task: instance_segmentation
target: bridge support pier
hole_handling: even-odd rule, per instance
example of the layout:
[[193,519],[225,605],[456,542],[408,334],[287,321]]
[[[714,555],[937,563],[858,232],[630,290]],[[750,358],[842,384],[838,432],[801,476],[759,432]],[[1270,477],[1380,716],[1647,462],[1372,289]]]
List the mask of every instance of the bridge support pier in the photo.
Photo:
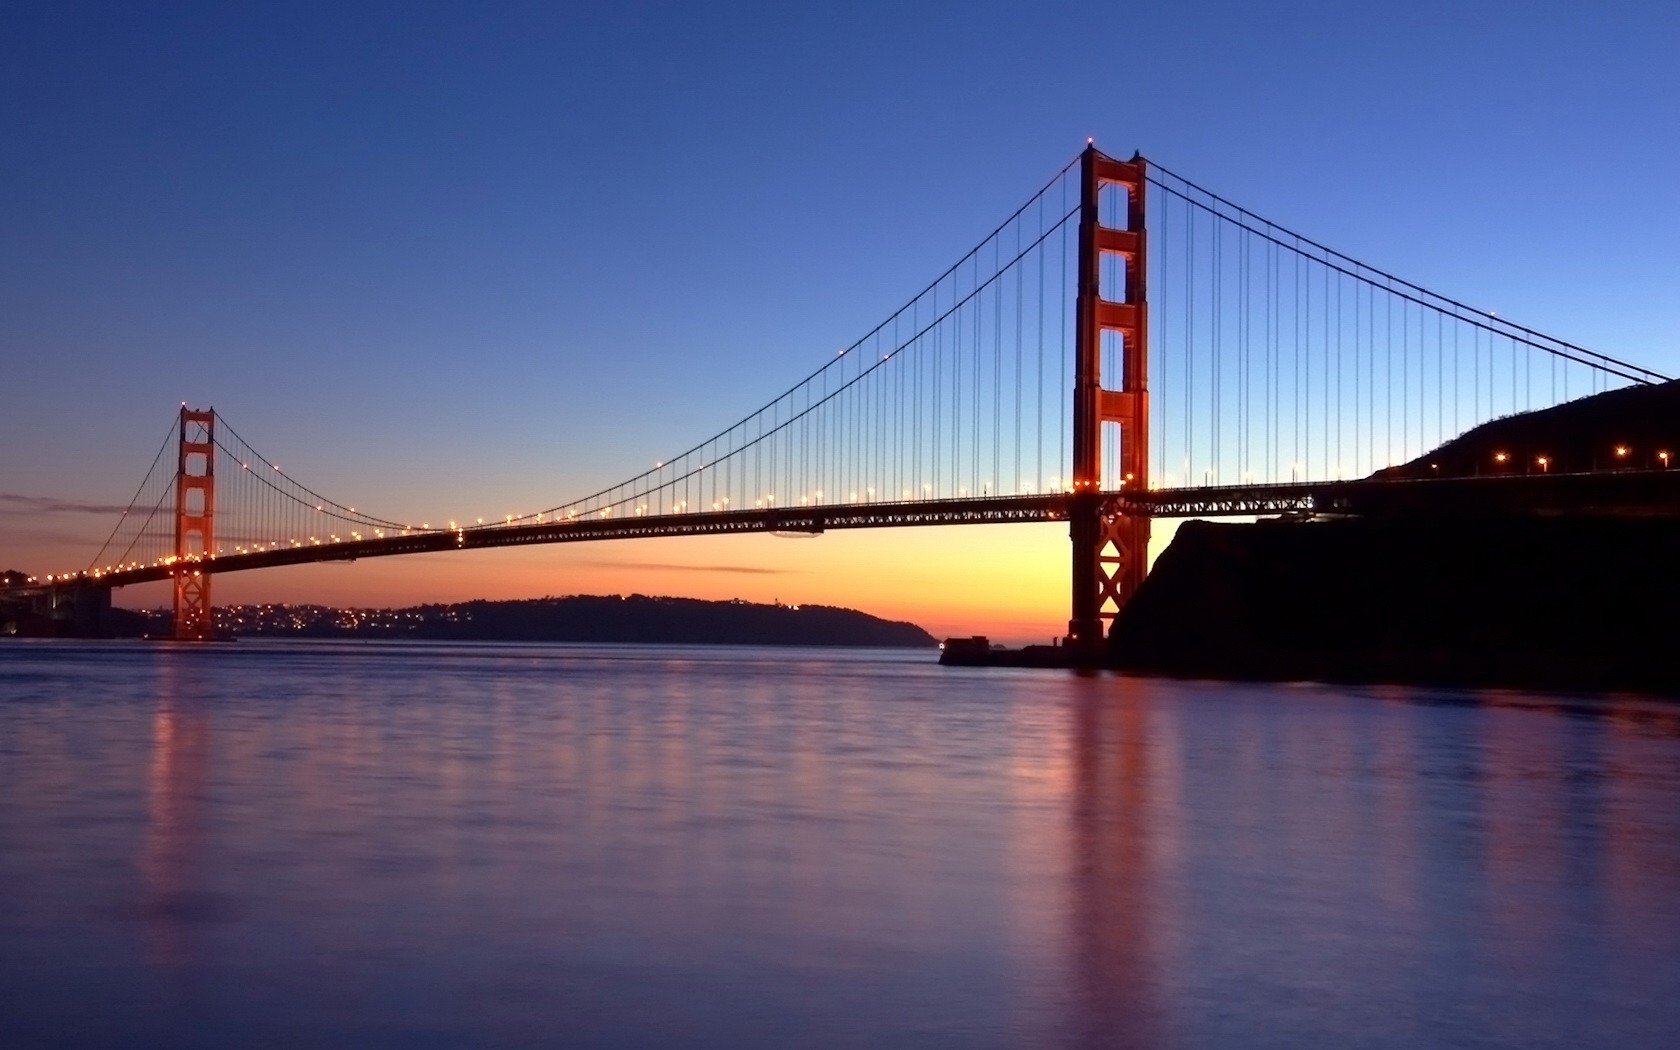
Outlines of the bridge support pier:
[[112,597],[110,588],[87,583],[65,583],[0,601],[0,634],[18,633],[35,637],[106,638],[114,636],[111,613]]
[[1110,622],[1141,583],[1147,569],[1150,518],[1117,513],[1113,501],[1099,497],[1087,503],[1077,499],[1070,514],[1070,535],[1073,551],[1073,578],[1072,597],[1074,616],[1070,621],[1069,645],[1092,650],[1105,639]]
[[[1118,489],[1148,489],[1148,432],[1145,162],[1139,154],[1125,163],[1106,156],[1091,145],[1082,153],[1073,404],[1073,501],[1069,519],[1072,548],[1072,605],[1067,644],[1091,653],[1097,651],[1106,637],[1105,628],[1141,582],[1147,567],[1149,518],[1118,514],[1115,501],[1104,496],[1104,424],[1118,425]],[[1125,229],[1104,227],[1099,219],[1102,187],[1115,186],[1126,194]],[[1119,390],[1103,386],[1102,366],[1105,333],[1112,333],[1121,366]],[[1119,260],[1122,298],[1113,301],[1102,296],[1103,260]]]
[[178,465],[175,487],[176,502],[175,559],[173,566],[174,612],[173,638],[178,641],[208,641],[213,639],[211,576],[196,565],[214,556],[214,463],[215,457],[214,410],[191,410],[183,404],[180,414]]

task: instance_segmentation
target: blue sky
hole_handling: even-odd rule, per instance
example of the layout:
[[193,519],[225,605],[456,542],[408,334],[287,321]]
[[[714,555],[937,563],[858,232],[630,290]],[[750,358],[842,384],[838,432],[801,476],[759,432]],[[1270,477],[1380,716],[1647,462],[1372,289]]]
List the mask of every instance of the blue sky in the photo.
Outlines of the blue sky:
[[[754,408],[889,312],[968,247],[1092,137],[1112,154],[1141,151],[1263,214],[1401,275],[1555,334],[1671,373],[1680,372],[1680,63],[1680,8],[1671,3],[929,4],[96,4],[21,2],[0,15],[0,357],[8,406],[0,418],[0,492],[86,501],[126,500],[176,403],[213,404],[252,442],[316,489],[397,515],[517,512],[634,472]],[[0,560],[38,571],[96,523],[0,514]],[[1066,540],[1052,528],[1019,541],[1058,566]],[[402,596],[441,596],[423,572],[407,574]],[[910,541],[883,534],[871,549],[889,560]],[[809,569],[800,584],[821,592],[823,572]]]

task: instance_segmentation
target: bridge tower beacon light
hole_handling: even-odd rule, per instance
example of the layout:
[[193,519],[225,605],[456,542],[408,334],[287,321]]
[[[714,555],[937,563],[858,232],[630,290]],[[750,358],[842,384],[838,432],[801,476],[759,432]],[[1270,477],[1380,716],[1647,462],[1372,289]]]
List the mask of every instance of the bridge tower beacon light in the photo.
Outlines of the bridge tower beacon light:
[[[1103,492],[1103,430],[1106,423],[1119,424],[1118,467],[1124,489],[1148,490],[1147,247],[1145,224],[1146,161],[1138,153],[1124,163],[1104,155],[1091,143],[1081,155],[1081,199],[1078,244],[1072,437],[1072,497],[1069,517],[1072,548],[1072,604],[1068,638],[1069,645],[1093,650],[1105,639],[1105,628],[1141,583],[1146,571],[1150,524],[1147,516],[1123,514]],[[1101,226],[1099,199],[1104,186],[1118,187],[1127,194],[1126,229]],[[1104,387],[1101,366],[1103,332],[1114,332],[1120,340],[1122,372],[1118,390]],[[1123,260],[1123,298],[1117,301],[1102,298],[1100,278],[1105,255]]]
[[174,599],[174,639],[180,641],[210,641],[213,637],[210,573],[197,565],[214,554],[215,461],[214,409],[192,410],[183,403],[180,412],[178,466],[175,484],[176,519],[174,557],[172,566]]

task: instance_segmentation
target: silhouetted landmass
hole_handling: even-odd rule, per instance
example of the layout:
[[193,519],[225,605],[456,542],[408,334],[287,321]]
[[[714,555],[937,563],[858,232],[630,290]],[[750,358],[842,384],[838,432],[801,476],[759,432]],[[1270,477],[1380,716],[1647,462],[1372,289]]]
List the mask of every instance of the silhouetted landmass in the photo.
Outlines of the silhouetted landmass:
[[[1680,521],[1664,517],[1404,516],[1355,520],[1185,523],[1114,625],[1109,641],[1110,663],[1121,669],[1201,677],[1490,685],[1587,690],[1626,689],[1680,694]],[[1680,468],[1680,381],[1616,390],[1486,423],[1410,462],[1378,472],[1379,477],[1439,477],[1642,469]]]
[[1491,685],[1560,689],[1680,692],[1680,549],[1674,522],[1648,519],[1529,518],[1497,520],[1360,520],[1239,524],[1186,523],[1117,620],[1109,640],[1111,663],[1120,669],[1198,677]]
[[1680,380],[1660,384],[1631,386],[1581,398],[1560,405],[1490,421],[1409,462],[1377,472],[1378,477],[1482,476],[1491,474],[1580,472],[1621,468],[1661,469],[1670,463],[1680,470]]
[[140,638],[154,632],[153,620],[149,614],[139,611],[113,607],[101,613],[103,631],[101,636],[117,638]]
[[445,605],[425,605],[402,609],[353,609],[289,605],[242,606],[216,609],[217,627],[239,635],[625,643],[931,647],[936,640],[914,624],[885,620],[854,610],[816,605],[775,605],[633,595],[629,596],[577,596],[510,601],[475,601]]

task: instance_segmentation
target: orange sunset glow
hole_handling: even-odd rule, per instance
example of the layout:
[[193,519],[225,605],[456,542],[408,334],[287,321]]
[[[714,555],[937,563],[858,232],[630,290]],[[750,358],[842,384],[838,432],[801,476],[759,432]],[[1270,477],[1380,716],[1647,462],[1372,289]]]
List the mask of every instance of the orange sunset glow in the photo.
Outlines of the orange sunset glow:
[[[1068,537],[1065,524],[930,528],[837,531],[814,537],[742,536],[666,538],[438,554],[299,566],[216,576],[216,601],[220,604],[283,602],[370,607],[393,607],[477,599],[512,599],[572,594],[640,594],[842,606],[917,624],[937,636],[983,634],[1012,643],[1045,641],[1065,631],[1067,616]],[[167,606],[170,592],[165,584],[147,584],[118,591],[117,604],[133,608]],[[1170,539],[1171,522],[1156,522],[1151,545],[1154,554]]]

